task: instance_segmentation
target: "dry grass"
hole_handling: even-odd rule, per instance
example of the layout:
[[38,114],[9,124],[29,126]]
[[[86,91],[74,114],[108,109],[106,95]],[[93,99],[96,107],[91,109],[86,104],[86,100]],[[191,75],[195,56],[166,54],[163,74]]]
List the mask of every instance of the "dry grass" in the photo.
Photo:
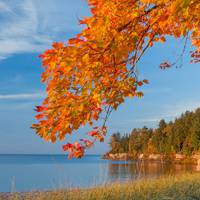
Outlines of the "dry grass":
[[82,189],[64,190],[48,192],[43,192],[20,194],[12,194],[12,196],[2,197],[1,199],[5,200],[5,198],[11,200],[200,200],[200,174],[197,173],[193,174],[188,174],[172,177],[174,176],[168,176],[157,179],[140,180],[135,182],[130,182],[121,184],[117,183],[111,185],[107,185],[90,189]]

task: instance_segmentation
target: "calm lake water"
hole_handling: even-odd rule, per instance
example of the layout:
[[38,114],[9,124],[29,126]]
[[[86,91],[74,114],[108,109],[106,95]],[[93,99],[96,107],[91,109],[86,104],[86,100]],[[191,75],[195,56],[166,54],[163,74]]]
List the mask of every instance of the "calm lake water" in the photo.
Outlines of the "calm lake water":
[[84,187],[91,187],[96,185],[120,181],[136,180],[136,179],[145,177],[150,178],[158,177],[158,176],[166,174],[174,174],[195,171],[197,167],[194,165],[175,165],[163,164],[156,162],[141,163],[133,161],[110,161],[101,159],[101,156],[97,155],[92,155],[86,156],[82,159],[78,160],[73,159],[69,161],[66,156],[62,155],[0,155],[0,192],[28,191],[41,190],[47,190],[59,188]]

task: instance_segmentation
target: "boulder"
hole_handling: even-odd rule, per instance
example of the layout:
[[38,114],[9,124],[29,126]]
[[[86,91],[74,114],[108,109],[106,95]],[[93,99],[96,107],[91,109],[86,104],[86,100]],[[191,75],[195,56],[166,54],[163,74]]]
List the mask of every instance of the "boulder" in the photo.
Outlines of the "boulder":
[[161,159],[161,155],[159,154],[150,154],[148,157],[149,160],[160,160]]

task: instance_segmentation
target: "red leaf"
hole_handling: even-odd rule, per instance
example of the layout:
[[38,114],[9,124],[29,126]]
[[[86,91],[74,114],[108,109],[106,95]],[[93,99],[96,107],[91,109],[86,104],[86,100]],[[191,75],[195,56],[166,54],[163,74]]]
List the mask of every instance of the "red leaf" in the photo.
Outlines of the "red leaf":
[[44,114],[39,114],[34,117],[38,120],[44,117]]

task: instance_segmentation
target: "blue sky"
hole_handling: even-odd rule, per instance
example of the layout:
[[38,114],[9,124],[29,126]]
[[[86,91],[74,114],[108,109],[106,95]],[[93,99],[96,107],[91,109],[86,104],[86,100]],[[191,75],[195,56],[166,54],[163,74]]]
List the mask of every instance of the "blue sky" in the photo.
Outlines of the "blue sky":
[[[38,56],[44,50],[50,48],[52,41],[64,41],[78,33],[82,29],[78,25],[78,21],[81,17],[90,15],[86,2],[83,0],[39,0],[0,0],[0,69],[0,127],[0,153],[63,153],[61,147],[61,143],[53,144],[45,143],[29,128],[34,121],[34,106],[39,104],[45,96],[45,87],[40,82],[40,75],[42,70]],[[167,43],[155,45],[152,49],[148,51],[140,63],[138,69],[140,77],[148,79],[151,83],[143,88],[145,95],[144,99],[129,99],[121,106],[117,112],[113,112],[108,125],[109,133],[119,131],[123,133],[130,132],[132,128],[146,126],[155,127],[160,119],[172,120],[186,110],[193,110],[200,106],[200,64],[193,65],[189,64],[189,45],[181,68],[173,68],[163,71],[158,68],[159,64],[165,59],[173,61],[180,53],[184,44],[183,40],[176,40],[171,38],[167,38]],[[108,148],[109,135],[104,144],[98,144],[88,153],[104,153]]]

